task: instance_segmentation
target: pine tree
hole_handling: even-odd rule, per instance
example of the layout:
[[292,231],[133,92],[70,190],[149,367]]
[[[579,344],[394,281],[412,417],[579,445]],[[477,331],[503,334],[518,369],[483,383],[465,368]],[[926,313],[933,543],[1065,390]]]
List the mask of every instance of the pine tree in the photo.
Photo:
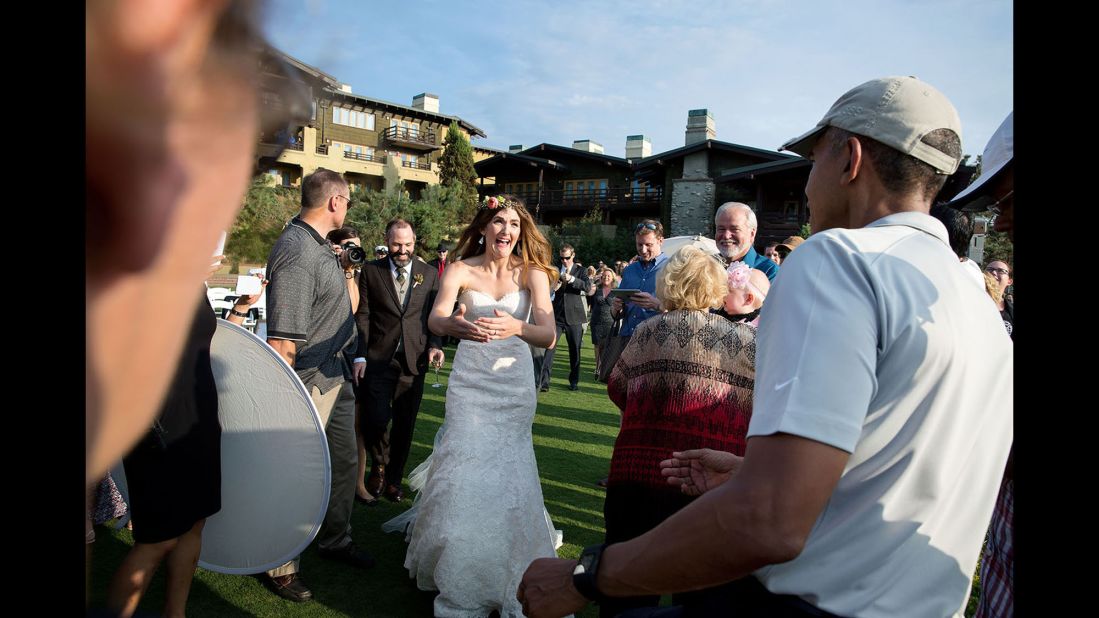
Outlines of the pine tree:
[[477,177],[474,167],[472,147],[456,122],[452,122],[444,139],[444,151],[440,160],[440,183],[447,187],[459,187],[461,192],[463,208],[458,214],[461,220],[467,220],[471,218],[477,206],[477,193],[475,184]]

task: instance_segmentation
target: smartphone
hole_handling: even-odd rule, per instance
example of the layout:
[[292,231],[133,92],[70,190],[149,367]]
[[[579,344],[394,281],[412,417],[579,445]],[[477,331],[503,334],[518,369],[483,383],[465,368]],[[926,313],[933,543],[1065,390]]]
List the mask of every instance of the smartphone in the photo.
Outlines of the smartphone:
[[252,295],[260,293],[262,289],[260,278],[253,275],[238,275],[236,288],[235,290],[238,295]]

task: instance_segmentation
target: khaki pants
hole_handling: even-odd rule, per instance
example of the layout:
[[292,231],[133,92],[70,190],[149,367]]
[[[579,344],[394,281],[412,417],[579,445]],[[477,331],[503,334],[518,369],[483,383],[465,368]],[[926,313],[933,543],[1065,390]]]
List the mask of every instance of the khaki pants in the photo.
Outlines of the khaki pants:
[[[355,434],[355,397],[352,382],[345,382],[323,394],[316,386],[310,387],[310,395],[317,409],[321,421],[324,425],[331,458],[331,488],[328,506],[324,521],[317,536],[317,546],[326,549],[338,549],[351,542],[351,516],[356,488],[356,476],[358,468],[357,449]],[[298,573],[300,556],[279,567],[266,572],[274,577]]]

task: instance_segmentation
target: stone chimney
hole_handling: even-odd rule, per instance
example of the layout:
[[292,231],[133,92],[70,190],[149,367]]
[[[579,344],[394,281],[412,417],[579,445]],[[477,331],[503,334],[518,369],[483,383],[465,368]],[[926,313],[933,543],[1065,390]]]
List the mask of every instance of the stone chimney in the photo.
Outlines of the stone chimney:
[[577,140],[573,142],[572,147],[576,149],[588,152],[602,154],[604,153],[604,149],[602,145],[590,140]]
[[685,136],[685,145],[687,146],[707,140],[716,138],[716,133],[714,119],[707,109],[697,109],[688,111],[688,118]]
[[630,159],[640,159],[651,156],[652,149],[650,139],[643,135],[631,135],[626,137],[625,158]]
[[508,152],[511,153],[516,153],[521,151],[524,150],[524,146],[521,144],[518,144],[514,145],[510,145],[508,148]]
[[418,109],[428,112],[439,113],[439,99],[438,95],[427,93],[422,93],[413,97],[412,107]]

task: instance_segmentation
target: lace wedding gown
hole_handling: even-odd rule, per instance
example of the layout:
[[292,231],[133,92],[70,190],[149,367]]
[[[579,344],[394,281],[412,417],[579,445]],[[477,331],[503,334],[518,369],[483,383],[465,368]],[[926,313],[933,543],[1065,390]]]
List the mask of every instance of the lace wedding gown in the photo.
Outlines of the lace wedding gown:
[[[404,532],[409,543],[404,565],[422,590],[439,590],[434,603],[435,617],[484,617],[496,609],[502,618],[524,616],[515,595],[523,574],[531,560],[554,556],[561,539],[545,511],[532,442],[532,425],[537,403],[531,354],[527,343],[516,337],[482,343],[462,340],[457,348],[446,396],[444,423],[435,437],[433,453],[410,474],[410,484],[418,493],[410,510],[382,525],[385,532]],[[467,290],[458,299],[467,306],[466,318],[471,322],[483,316],[494,317],[493,309],[500,309],[525,322],[531,309],[528,290],[514,291],[497,300],[479,291]]]

